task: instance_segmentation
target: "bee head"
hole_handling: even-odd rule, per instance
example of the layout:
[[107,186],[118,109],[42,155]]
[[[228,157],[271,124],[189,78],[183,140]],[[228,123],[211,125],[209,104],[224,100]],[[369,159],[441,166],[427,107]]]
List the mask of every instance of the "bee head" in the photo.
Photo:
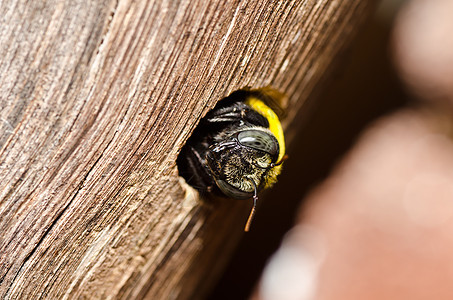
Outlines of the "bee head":
[[277,140],[273,134],[267,129],[263,128],[247,128],[236,132],[210,147],[207,153],[207,164],[219,189],[227,196],[238,199],[246,199],[255,196],[262,187],[267,173],[270,169],[274,167],[279,154],[279,145]]

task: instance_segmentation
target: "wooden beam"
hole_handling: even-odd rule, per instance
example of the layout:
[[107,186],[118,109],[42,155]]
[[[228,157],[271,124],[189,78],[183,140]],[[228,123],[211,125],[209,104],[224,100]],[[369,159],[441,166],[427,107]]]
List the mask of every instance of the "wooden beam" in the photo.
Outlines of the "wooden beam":
[[[375,1],[363,0],[274,1],[270,0],[224,1],[195,0],[167,1],[104,0],[100,1],[11,1],[1,3],[0,67],[0,297],[10,299],[52,298],[191,299],[203,296],[241,235],[251,203],[227,199],[206,203],[179,178],[175,162],[179,151],[201,118],[219,99],[244,86],[259,87],[271,85],[286,93],[290,100],[286,127],[300,112],[335,60],[369,13]],[[288,130],[289,141],[294,131]]]

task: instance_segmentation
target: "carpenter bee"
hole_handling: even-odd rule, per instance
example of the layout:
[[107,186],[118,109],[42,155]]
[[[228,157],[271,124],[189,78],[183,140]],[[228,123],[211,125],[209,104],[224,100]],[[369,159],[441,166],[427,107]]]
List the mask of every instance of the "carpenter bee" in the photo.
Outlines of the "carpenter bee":
[[281,124],[277,114],[282,115],[283,111],[281,102],[285,99],[284,95],[274,89],[267,87],[259,89],[250,89],[246,88],[238,90],[223,99],[202,119],[190,138],[182,149],[177,161],[180,175],[185,178],[186,182],[197,189],[201,194],[214,193],[236,199],[253,199],[253,207],[244,230],[248,231],[256,210],[257,195],[259,191],[270,187],[277,181],[277,177],[281,171],[282,163],[286,158],[284,136]]

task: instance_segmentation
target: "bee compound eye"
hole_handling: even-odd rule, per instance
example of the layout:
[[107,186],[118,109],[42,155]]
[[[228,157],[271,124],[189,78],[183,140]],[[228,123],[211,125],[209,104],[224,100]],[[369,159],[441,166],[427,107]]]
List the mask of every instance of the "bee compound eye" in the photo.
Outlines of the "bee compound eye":
[[278,142],[274,136],[264,131],[258,130],[245,130],[238,133],[238,139],[240,143],[244,146],[248,147],[269,153],[273,157],[278,155],[279,148],[278,147]]

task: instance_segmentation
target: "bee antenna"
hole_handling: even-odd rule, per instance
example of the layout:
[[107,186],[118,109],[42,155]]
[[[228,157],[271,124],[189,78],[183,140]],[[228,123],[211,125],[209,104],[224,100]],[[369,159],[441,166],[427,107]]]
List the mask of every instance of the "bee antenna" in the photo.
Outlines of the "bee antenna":
[[256,213],[256,207],[258,198],[257,193],[257,188],[255,183],[253,180],[249,180],[253,183],[254,189],[253,202],[253,206],[250,213],[245,226],[244,231],[247,232],[249,231],[250,227]]

